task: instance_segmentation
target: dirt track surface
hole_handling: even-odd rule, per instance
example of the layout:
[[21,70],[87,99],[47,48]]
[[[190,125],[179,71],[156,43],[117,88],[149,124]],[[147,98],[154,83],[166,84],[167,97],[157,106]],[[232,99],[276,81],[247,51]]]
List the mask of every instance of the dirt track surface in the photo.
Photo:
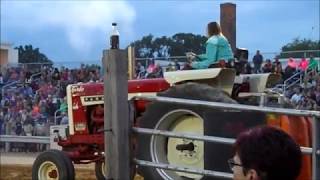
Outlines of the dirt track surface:
[[[31,180],[32,166],[33,163],[38,154],[36,153],[7,153],[1,152],[0,157],[0,180]],[[94,165],[92,164],[90,165],[75,165],[76,175],[76,180],[95,180],[96,178],[95,179]]]
[[3,152],[0,152],[0,165],[8,165],[12,164],[17,165],[32,165],[34,161],[39,153],[17,153],[11,152],[7,153]]
[[[0,168],[0,180],[29,180],[33,179],[31,177],[32,165],[1,165]],[[96,180],[94,170],[93,168],[76,167],[76,180]]]
[[[34,161],[39,153],[8,153],[0,152],[0,180],[31,180],[32,174],[32,165]],[[94,164],[91,164],[87,165],[75,165],[76,178],[74,179],[79,180],[96,180],[94,168]],[[138,176],[133,180],[143,180],[143,178]]]

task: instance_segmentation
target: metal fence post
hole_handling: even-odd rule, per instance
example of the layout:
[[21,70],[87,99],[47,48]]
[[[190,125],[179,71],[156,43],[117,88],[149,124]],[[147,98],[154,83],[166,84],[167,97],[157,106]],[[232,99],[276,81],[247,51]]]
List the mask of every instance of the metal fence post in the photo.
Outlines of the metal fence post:
[[313,123],[312,136],[313,143],[312,162],[312,179],[315,180],[319,180],[320,178],[320,117],[313,116],[313,120],[312,125]]
[[105,133],[104,138],[106,157],[105,159],[107,176],[106,179],[121,180],[130,180],[130,161],[129,138],[129,116],[128,95],[127,60],[127,51],[123,50],[113,49],[111,50],[105,50],[103,53],[103,62],[106,72],[104,76],[104,124]]
[[5,152],[9,152],[10,150],[10,142],[5,142]]

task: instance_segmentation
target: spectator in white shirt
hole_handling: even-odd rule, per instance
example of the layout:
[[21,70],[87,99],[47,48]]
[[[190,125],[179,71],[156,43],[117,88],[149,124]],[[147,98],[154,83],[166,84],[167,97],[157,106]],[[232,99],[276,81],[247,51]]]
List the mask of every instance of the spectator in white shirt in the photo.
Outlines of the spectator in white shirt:
[[290,101],[295,105],[296,105],[301,101],[302,97],[301,89],[297,87],[296,89],[295,87],[295,94],[291,97]]

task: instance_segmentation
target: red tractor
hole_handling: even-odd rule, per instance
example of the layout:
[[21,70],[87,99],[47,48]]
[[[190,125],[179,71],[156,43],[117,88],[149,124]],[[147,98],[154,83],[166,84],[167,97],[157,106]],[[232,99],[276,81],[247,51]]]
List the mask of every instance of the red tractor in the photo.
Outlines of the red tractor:
[[[57,179],[62,180],[72,180],[75,176],[73,164],[82,164],[95,163],[96,179],[104,179],[105,175],[104,152],[104,131],[103,127],[104,121],[103,116],[104,92],[102,83],[91,83],[83,84],[79,83],[67,86],[67,97],[69,124],[65,126],[55,126],[51,127],[52,141],[56,142],[60,150],[49,150],[40,154],[35,161],[32,170],[32,179],[37,180]],[[161,96],[230,103],[236,103],[240,102],[253,104],[260,101],[252,100],[257,97],[261,98],[267,88],[272,87],[277,80],[277,76],[271,74],[249,75],[236,77],[234,69],[218,68],[169,72],[164,74],[164,78],[154,79],[128,80],[128,99],[137,96]],[[247,128],[261,124],[268,124],[283,127],[281,124],[283,116],[261,113],[220,110],[215,110],[206,107],[190,105],[178,105],[166,102],[148,102],[144,100],[135,100],[135,126],[153,129],[168,130],[176,132],[186,132],[201,135],[209,135],[233,138],[240,132]],[[231,155],[231,146],[184,139],[154,136],[136,135],[137,158],[149,161],[193,167],[200,169],[209,169],[230,172],[226,162]],[[138,166],[137,172],[146,179],[173,179],[177,180],[190,179],[209,179],[205,176]],[[308,140],[300,145],[309,146],[308,132],[303,132]],[[246,93],[240,88],[244,85],[249,88]],[[236,86],[238,93],[232,93]],[[307,175],[311,175],[310,169],[307,169]],[[309,158],[303,163],[311,163]],[[291,128],[289,121],[286,128]],[[302,118],[301,121],[307,121]],[[305,126],[309,125],[301,123]]]

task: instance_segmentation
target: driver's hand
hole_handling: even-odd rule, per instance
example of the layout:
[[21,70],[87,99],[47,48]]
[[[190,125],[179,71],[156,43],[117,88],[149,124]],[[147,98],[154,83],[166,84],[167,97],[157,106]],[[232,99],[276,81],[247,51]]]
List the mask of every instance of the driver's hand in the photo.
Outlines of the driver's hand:
[[196,56],[188,56],[187,59],[188,62],[191,63],[196,59]]
[[187,58],[191,57],[195,57],[197,55],[195,53],[191,52],[187,52],[186,54]]

